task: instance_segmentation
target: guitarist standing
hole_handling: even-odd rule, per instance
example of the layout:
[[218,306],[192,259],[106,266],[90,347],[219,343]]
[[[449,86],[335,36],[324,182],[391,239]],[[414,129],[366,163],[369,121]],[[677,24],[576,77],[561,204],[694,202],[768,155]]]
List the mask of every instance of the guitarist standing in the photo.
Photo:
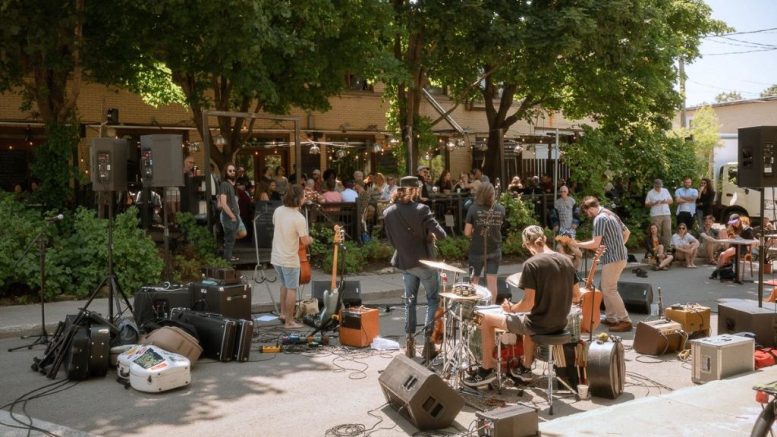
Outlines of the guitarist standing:
[[299,210],[305,200],[304,192],[301,186],[295,184],[288,187],[283,199],[283,206],[276,208],[273,215],[274,230],[271,254],[271,263],[274,267],[280,282],[280,318],[287,329],[296,329],[304,326],[294,321],[294,309],[296,301],[296,292],[299,285],[300,270],[299,245],[309,246],[313,241],[308,234],[307,224],[305,218]]
[[602,295],[606,308],[606,318],[601,322],[608,326],[610,332],[627,332],[632,330],[632,323],[623,301],[617,289],[620,276],[627,263],[627,251],[625,244],[630,234],[629,230],[617,215],[600,205],[598,199],[592,196],[587,196],[582,202],[582,209],[589,218],[593,218],[593,228],[592,239],[585,242],[575,242],[571,243],[582,249],[596,250],[600,245],[604,245],[606,250],[601,260],[602,269],[601,280]]
[[399,186],[392,196],[393,204],[384,210],[384,227],[389,241],[395,249],[392,265],[403,272],[405,309],[406,355],[411,358],[415,355],[416,308],[419,285],[422,283],[426,291],[427,309],[424,332],[425,338],[423,355],[426,360],[433,356],[434,346],[431,337],[433,330],[433,321],[439,300],[439,275],[437,271],[420,263],[419,260],[432,258],[426,248],[434,238],[439,239],[446,237],[446,233],[436,219],[428,206],[418,202],[422,184],[416,176],[406,176],[401,179]]

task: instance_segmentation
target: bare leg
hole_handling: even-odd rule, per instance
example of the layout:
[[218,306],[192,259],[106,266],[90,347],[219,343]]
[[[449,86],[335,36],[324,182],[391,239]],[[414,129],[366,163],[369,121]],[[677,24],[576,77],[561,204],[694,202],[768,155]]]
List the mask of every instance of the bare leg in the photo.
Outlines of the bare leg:
[[287,289],[285,299],[283,301],[286,311],[285,313],[287,317],[286,318],[285,327],[290,328],[297,328],[302,326],[294,320],[294,309],[296,302],[296,289]]
[[497,276],[489,274],[486,276],[487,285],[487,289],[488,288],[491,294],[491,303],[492,305],[496,303],[498,287],[497,289]]
[[486,369],[494,369],[497,365],[496,360],[493,356],[493,351],[495,344],[495,329],[507,330],[506,321],[506,317],[503,315],[491,314],[484,314],[481,324],[481,359],[482,367]]
[[283,322],[285,322],[287,318],[286,306],[287,288],[282,285],[280,287],[280,312],[279,319]]
[[658,264],[658,269],[666,269],[670,266],[673,261],[674,257],[672,255],[668,255]]

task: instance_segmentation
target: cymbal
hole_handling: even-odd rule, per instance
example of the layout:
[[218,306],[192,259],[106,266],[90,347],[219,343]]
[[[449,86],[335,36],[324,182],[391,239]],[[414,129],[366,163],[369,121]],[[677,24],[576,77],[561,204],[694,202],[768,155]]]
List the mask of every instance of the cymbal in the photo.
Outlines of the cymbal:
[[508,276],[505,280],[507,284],[517,288],[519,288],[520,279],[521,279],[522,272],[518,272]]
[[440,296],[450,299],[457,300],[480,300],[481,298],[479,295],[463,296],[454,293],[450,293],[446,292],[444,293],[439,293]]
[[430,260],[418,260],[423,264],[432,268],[451,272],[464,274],[468,272],[460,268],[441,262]]

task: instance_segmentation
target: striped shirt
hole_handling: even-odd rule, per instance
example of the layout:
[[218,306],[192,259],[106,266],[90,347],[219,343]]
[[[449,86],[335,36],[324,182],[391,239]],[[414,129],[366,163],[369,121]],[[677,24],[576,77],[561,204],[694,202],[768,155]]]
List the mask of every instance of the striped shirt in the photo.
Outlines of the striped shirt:
[[600,261],[602,265],[623,260],[627,260],[628,255],[623,238],[623,232],[627,229],[617,215],[602,207],[593,222],[593,237],[602,236],[601,244],[605,246],[606,250]]

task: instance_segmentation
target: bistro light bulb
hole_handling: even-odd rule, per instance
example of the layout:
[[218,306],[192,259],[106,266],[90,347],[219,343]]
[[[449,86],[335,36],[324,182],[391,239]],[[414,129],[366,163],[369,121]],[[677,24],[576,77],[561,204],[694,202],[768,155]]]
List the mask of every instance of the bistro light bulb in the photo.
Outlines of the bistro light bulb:
[[319,155],[320,153],[320,148],[318,145],[314,144],[310,147],[309,153],[312,155]]

